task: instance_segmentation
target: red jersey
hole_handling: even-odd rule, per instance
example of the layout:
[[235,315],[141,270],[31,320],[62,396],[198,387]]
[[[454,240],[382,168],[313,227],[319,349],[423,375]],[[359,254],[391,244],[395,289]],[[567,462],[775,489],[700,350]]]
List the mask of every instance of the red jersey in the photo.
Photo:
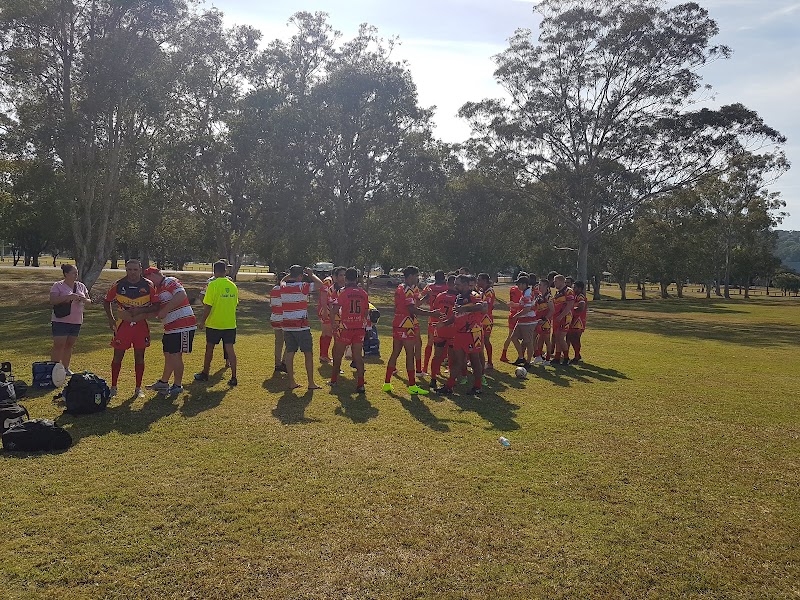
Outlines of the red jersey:
[[418,288],[401,284],[397,286],[395,293],[394,302],[395,312],[393,322],[393,328],[412,329],[418,324],[417,318],[409,313],[409,308],[417,306]]
[[432,307],[432,303],[439,294],[445,292],[449,289],[447,283],[434,283],[426,286],[423,291],[423,297],[427,300],[428,305]]
[[[575,301],[575,295],[571,287],[565,286],[565,287],[557,291],[553,298],[553,302],[555,307],[554,320],[556,322],[566,309],[566,306],[569,301]],[[565,322],[569,322],[568,318]]]
[[481,291],[480,294],[481,300],[489,305],[487,313],[483,314],[482,321],[482,325],[485,327],[493,324],[493,312],[496,296],[493,287],[490,286],[486,289]]
[[308,313],[308,296],[313,289],[312,285],[307,282],[298,281],[296,282],[283,282],[280,287],[281,291],[282,319],[281,325],[284,330],[293,331],[301,331],[309,328]]
[[[197,322],[188,297],[184,296],[179,306],[175,307],[166,315],[162,321],[165,333],[176,333],[195,330]],[[185,290],[178,279],[172,276],[163,278],[157,289],[160,302],[165,305],[176,295],[181,292],[185,294]]]
[[[588,305],[588,300],[585,294],[580,293],[575,295],[575,304],[572,313],[572,321],[570,325],[571,329],[578,330],[584,330],[586,326],[586,321]],[[578,307],[581,302],[585,303],[581,311]]]
[[336,295],[336,291],[331,277],[327,277],[323,280],[323,284],[319,291],[317,309],[317,313],[321,321],[328,323],[330,320],[330,308],[335,300]]
[[549,303],[551,299],[549,290],[543,294],[537,291],[535,298],[534,307],[535,315],[536,319],[543,319],[547,316],[549,309]]
[[[142,307],[148,307],[159,304],[160,300],[153,284],[149,280],[142,278],[137,282],[131,283],[125,276],[113,284],[105,296],[105,301],[111,303],[116,303],[118,310],[130,310]],[[116,326],[120,327],[123,322],[121,319],[117,319]],[[142,321],[146,326],[146,319]]]
[[[431,305],[432,310],[438,311],[444,314],[443,319],[447,319],[452,316],[454,307],[458,296],[458,292],[454,290],[448,290],[437,295],[434,299]],[[456,330],[455,325],[442,325],[437,322],[436,331],[436,336],[443,338],[453,338]]]
[[270,299],[271,313],[270,320],[272,324],[280,325],[282,318],[282,303],[280,282],[274,286],[270,292]]
[[369,318],[369,300],[367,292],[356,285],[351,286],[346,286],[339,291],[334,302],[334,309],[337,315],[338,329],[366,329]]
[[[455,323],[456,334],[460,336],[466,334],[472,335],[478,342],[482,334],[482,329],[481,322],[484,315],[479,311],[456,314]],[[456,299],[456,306],[465,306],[482,302],[480,297],[476,292],[472,292],[466,295],[459,294]]]

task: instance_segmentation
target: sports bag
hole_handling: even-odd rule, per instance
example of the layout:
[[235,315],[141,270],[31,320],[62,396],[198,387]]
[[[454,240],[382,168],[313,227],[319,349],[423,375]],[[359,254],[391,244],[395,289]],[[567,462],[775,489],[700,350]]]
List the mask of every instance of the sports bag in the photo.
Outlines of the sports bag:
[[49,362],[35,362],[32,366],[32,387],[42,389],[59,387],[64,384],[66,377],[66,371],[64,367],[61,363]]
[[0,403],[8,402],[12,402],[16,401],[17,396],[15,387],[14,382],[0,382]]
[[0,434],[4,433],[10,428],[23,423],[25,420],[30,418],[27,409],[23,406],[15,402],[4,402],[0,404]]
[[53,421],[46,419],[35,419],[18,424],[2,434],[2,444],[4,449],[10,451],[25,451],[30,452],[60,450],[69,448],[72,443],[72,438],[68,431],[57,425]]
[[110,390],[105,381],[93,373],[87,371],[73,374],[62,393],[66,405],[65,412],[75,415],[80,414],[88,414],[102,411],[106,409],[110,396]]

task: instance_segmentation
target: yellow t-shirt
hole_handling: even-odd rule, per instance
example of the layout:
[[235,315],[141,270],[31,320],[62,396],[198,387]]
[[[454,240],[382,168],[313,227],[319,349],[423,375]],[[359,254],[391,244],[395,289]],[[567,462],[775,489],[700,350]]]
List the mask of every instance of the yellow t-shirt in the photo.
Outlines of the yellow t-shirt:
[[206,327],[214,329],[236,329],[236,308],[238,304],[238,289],[234,283],[226,277],[220,277],[209,282],[203,301],[204,304],[212,307],[209,315],[205,323]]

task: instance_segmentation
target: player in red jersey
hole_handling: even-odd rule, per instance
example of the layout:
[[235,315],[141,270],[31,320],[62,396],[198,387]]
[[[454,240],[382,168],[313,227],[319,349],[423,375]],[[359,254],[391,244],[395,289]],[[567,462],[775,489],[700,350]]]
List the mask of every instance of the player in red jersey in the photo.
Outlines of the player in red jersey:
[[[554,308],[550,292],[549,281],[544,278],[539,280],[535,296],[534,311],[536,322],[535,337],[536,335],[536,343],[534,353],[533,364],[548,366],[552,350],[551,345],[551,327]],[[547,355],[546,360],[541,357],[545,346],[547,345]]]
[[566,337],[571,325],[572,315],[575,299],[574,291],[566,285],[565,277],[557,274],[554,278],[554,284],[556,288],[556,293],[553,297],[553,303],[555,308],[555,312],[553,318],[553,342],[555,349],[554,365],[560,365],[564,366],[569,364],[568,356],[569,350],[569,345],[567,344]]
[[363,345],[369,316],[369,300],[367,292],[358,286],[358,271],[354,268],[348,268],[345,272],[345,285],[338,293],[333,307],[337,317],[333,320],[339,324],[334,333],[333,364],[333,371],[330,384],[336,385],[346,347],[352,346],[352,360],[355,365],[357,374],[357,393],[365,392]]
[[529,277],[520,277],[517,282],[522,294],[518,302],[519,311],[512,314],[516,321],[512,340],[519,354],[518,359],[511,364],[528,367],[534,351],[535,327],[535,316],[534,307],[536,296],[536,289],[530,285]]
[[[426,286],[423,291],[422,302],[427,301],[430,308],[433,308],[433,302],[439,294],[447,291],[448,289],[445,272],[442,270],[437,270],[434,274],[434,283]],[[435,328],[438,320],[433,316],[428,318],[427,341],[424,353],[423,373],[429,373],[428,369],[430,364],[430,359],[433,351],[435,335]]]
[[416,341],[419,335],[418,313],[439,316],[436,312],[423,309],[417,305],[418,297],[415,289],[419,280],[419,269],[414,266],[408,266],[403,270],[404,282],[397,287],[395,293],[395,313],[393,323],[393,349],[387,364],[385,380],[383,391],[392,392],[391,378],[395,371],[396,362],[401,351],[405,350],[409,389],[412,395],[425,395],[430,393],[416,385],[415,355]]
[[[431,309],[443,316],[438,319],[434,331],[434,351],[431,366],[431,377],[430,388],[433,392],[437,390],[437,379],[440,374],[442,364],[446,356],[450,359],[449,355],[452,350],[455,333],[455,327],[450,320],[452,316],[458,294],[456,283],[457,276],[451,273],[446,280],[447,290],[438,294],[431,304]],[[447,325],[444,321],[449,321]]]
[[[136,259],[131,259],[125,262],[126,276],[113,284],[104,298],[104,307],[113,336],[111,344],[114,350],[111,368],[112,375],[111,396],[116,395],[118,379],[123,359],[127,349],[133,347],[134,353],[136,388],[135,393],[136,397],[143,397],[142,382],[145,366],[145,350],[150,344],[150,335],[147,318],[155,316],[158,312],[160,300],[155,288],[149,280],[142,278],[142,263]],[[137,314],[133,319],[134,310],[138,309]]]
[[334,325],[331,320],[331,307],[339,290],[344,286],[344,277],[345,267],[335,267],[331,272],[331,276],[325,278],[322,285],[319,290],[317,309],[317,313],[321,323],[320,350],[320,362],[324,364],[330,364],[331,360],[329,356],[330,345],[333,340],[333,335]]
[[491,336],[494,322],[493,313],[496,297],[490,277],[487,273],[480,273],[477,279],[478,289],[481,295],[482,299],[487,305],[487,311],[483,316],[481,324],[483,329],[484,338],[485,360],[485,370],[493,370],[493,348],[491,342]]
[[572,321],[567,336],[567,342],[574,350],[574,356],[570,363],[571,365],[582,361],[581,352],[581,336],[586,327],[586,318],[587,314],[588,300],[585,294],[585,285],[583,281],[574,282],[575,302],[572,313]]
[[[509,289],[509,301],[508,334],[503,346],[500,360],[503,362],[509,362],[507,355],[508,346],[514,341],[514,330],[518,321],[513,315],[519,312],[520,308],[519,302],[523,293],[519,286],[521,279],[528,279],[528,274],[524,272],[520,272],[517,277],[516,284]],[[515,346],[519,350],[516,343]]]
[[481,356],[483,348],[483,330],[481,324],[483,316],[487,310],[487,304],[481,300],[480,296],[472,290],[472,284],[468,275],[459,275],[456,283],[458,292],[452,314],[449,318],[442,319],[441,323],[448,325],[452,323],[455,329],[451,357],[450,374],[446,387],[440,390],[441,394],[446,395],[452,392],[456,379],[456,374],[463,373],[468,358],[472,366],[474,381],[470,394],[479,395],[482,391],[482,369]]

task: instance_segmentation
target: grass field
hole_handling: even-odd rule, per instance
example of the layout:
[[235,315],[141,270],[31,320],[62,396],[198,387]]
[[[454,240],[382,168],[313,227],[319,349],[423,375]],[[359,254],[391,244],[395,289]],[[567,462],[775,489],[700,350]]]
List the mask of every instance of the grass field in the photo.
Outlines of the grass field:
[[[273,357],[264,282],[242,283],[238,344],[240,386],[229,390],[217,356],[210,384],[193,384],[173,402],[153,396],[133,401],[132,357],[126,357],[118,396],[104,414],[64,417],[48,393],[24,401],[33,417],[56,417],[72,434],[76,444],[63,454],[0,456],[5,483],[0,504],[6,527],[0,543],[0,598],[800,598],[800,346],[800,302],[797,298],[608,300],[591,304],[582,367],[539,369],[526,383],[514,379],[510,365],[500,365],[483,397],[409,398],[400,384],[392,395],[382,393],[383,360],[368,363],[366,396],[356,396],[349,369],[336,392],[288,393],[283,379],[272,379]],[[13,361],[18,375],[30,380],[30,362],[49,356],[48,283],[0,271],[0,359]],[[89,310],[72,365],[108,376],[111,352],[99,305]],[[382,355],[389,356],[389,294],[384,290],[375,297],[381,309]],[[147,383],[156,379],[163,363],[158,342],[148,352]],[[186,368],[190,374],[200,366],[202,337]],[[500,325],[493,338],[498,346],[507,331]],[[497,444],[501,434],[512,441],[509,450]],[[319,366],[320,383],[331,373],[328,366]],[[96,285],[98,297],[111,280]]]

